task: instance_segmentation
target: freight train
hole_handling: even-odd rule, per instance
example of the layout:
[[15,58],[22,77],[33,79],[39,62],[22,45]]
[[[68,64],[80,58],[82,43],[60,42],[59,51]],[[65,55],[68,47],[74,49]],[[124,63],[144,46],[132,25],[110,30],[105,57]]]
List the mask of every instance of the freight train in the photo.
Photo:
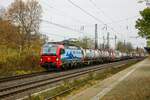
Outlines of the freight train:
[[56,42],[48,42],[50,43],[46,43],[42,48],[41,53],[40,65],[46,69],[46,70],[59,69],[67,69],[79,67],[96,64],[99,64],[111,62],[128,59],[135,57],[136,56],[132,54],[122,53],[121,52],[111,49],[95,49],[87,48],[85,49],[78,46],[72,44],[68,44]]

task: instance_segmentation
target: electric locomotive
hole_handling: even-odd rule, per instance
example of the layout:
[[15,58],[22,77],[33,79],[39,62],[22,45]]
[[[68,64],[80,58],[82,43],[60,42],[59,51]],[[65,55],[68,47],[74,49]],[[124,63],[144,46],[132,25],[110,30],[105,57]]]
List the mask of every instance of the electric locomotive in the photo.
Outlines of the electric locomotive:
[[46,69],[48,70],[55,69],[68,69],[75,66],[80,65],[81,65],[83,61],[82,61],[83,56],[83,52],[81,48],[77,46],[71,45],[67,45],[60,43],[56,43],[52,42],[54,43],[47,43],[42,47],[41,56],[40,65]]

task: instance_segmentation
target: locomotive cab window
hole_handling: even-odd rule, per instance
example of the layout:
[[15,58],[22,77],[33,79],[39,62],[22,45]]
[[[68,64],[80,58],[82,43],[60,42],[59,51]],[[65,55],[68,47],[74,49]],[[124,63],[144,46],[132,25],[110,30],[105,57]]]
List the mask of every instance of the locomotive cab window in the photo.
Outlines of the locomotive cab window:
[[58,47],[54,46],[49,47],[51,46],[45,46],[42,51],[42,54],[52,55],[56,55],[57,49],[57,48]]

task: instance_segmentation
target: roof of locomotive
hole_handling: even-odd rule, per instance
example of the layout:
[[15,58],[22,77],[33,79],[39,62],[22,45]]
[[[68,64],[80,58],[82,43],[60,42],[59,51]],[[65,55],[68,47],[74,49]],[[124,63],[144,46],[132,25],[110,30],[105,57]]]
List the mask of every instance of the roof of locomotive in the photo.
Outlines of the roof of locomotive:
[[49,42],[46,44],[53,44],[60,45],[69,46],[73,46],[80,47],[78,46],[77,45],[65,42]]

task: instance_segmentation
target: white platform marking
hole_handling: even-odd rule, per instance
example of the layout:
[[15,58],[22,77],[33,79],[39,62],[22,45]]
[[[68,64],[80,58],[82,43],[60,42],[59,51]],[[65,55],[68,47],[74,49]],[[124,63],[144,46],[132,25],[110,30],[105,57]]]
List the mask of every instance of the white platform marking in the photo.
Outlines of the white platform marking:
[[139,67],[136,67],[130,71],[125,75],[112,84],[105,88],[99,93],[90,100],[100,100],[109,92],[117,85],[126,78],[138,68]]

